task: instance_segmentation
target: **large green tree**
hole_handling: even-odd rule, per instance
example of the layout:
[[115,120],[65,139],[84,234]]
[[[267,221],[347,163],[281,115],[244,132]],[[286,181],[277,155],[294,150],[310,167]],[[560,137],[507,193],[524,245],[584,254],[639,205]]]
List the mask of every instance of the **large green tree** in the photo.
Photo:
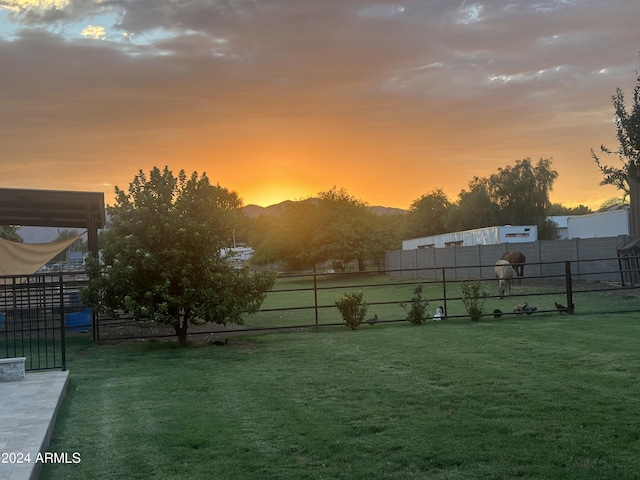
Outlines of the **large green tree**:
[[319,253],[313,247],[313,240],[319,221],[319,213],[316,199],[307,199],[289,203],[278,216],[262,216],[255,221],[252,242],[255,252],[252,258],[252,263],[260,264],[281,263],[293,270],[302,270],[313,267],[317,262],[323,260]]
[[110,226],[101,251],[101,260],[90,259],[87,270],[91,281],[83,297],[96,308],[116,316],[123,312],[138,318],[144,318],[173,326],[180,344],[186,345],[189,324],[242,322],[244,315],[256,312],[275,279],[273,272],[265,271],[253,273],[246,270],[236,271],[219,257],[221,248],[228,245],[240,212],[241,202],[236,194],[210,182],[205,173],[201,177],[195,172],[189,177],[182,170],[177,177],[166,167],[162,170],[155,167],[148,176],[140,170],[126,192],[116,187],[116,204],[109,208]]
[[459,231],[497,225],[499,211],[497,206],[492,200],[489,192],[488,179],[475,177],[469,184],[469,189],[461,191],[456,202],[449,211],[446,221],[446,226],[448,231]]
[[503,168],[499,168],[497,173],[490,176],[488,183],[492,200],[498,207],[499,211],[498,221],[502,224],[521,225],[531,224],[541,226],[545,225],[548,207],[551,205],[549,195],[558,174],[552,167],[552,161],[548,159],[541,159],[534,165],[529,158],[521,160],[517,160],[514,165]]
[[407,237],[414,238],[435,235],[447,232],[446,223],[448,213],[452,205],[450,201],[442,189],[436,189],[429,193],[423,195],[412,202],[407,217]]
[[365,203],[349,194],[344,188],[334,188],[319,193],[317,197],[290,203],[278,217],[262,217],[254,223],[254,233],[251,240],[256,250],[252,260],[257,263],[282,263],[295,270],[315,268],[318,263],[333,262],[337,265],[356,260],[361,271],[365,268],[365,260],[382,256],[385,250],[397,246],[399,241],[390,229],[397,229],[397,224],[372,213]]
[[522,225],[532,224],[538,226],[543,238],[554,238],[556,233],[552,222],[546,221],[547,211],[550,205],[549,194],[558,175],[552,168],[551,159],[541,159],[534,165],[529,158],[516,161],[514,165],[498,169],[498,172],[487,178],[474,177],[469,183],[469,189],[460,191],[457,203],[451,203],[442,190],[437,189],[416,199],[412,204],[406,219],[407,224],[405,238],[426,236],[503,224]]
[[322,259],[333,259],[343,263],[357,259],[360,271],[364,271],[366,258],[374,257],[380,253],[378,239],[375,230],[374,215],[367,207],[366,203],[348,194],[345,189],[338,189],[334,188],[324,192],[320,192],[318,206],[320,228],[315,230],[312,247]]
[[617,155],[622,164],[620,167],[616,167],[604,165],[600,157],[591,149],[592,157],[603,175],[602,185],[613,185],[624,192],[624,197],[628,196],[631,209],[630,235],[640,235],[640,75],[638,72],[630,108],[628,108],[622,90],[618,88],[612,98],[615,114],[615,121],[617,132],[618,148],[614,150],[604,146],[599,147],[602,153],[608,155]]

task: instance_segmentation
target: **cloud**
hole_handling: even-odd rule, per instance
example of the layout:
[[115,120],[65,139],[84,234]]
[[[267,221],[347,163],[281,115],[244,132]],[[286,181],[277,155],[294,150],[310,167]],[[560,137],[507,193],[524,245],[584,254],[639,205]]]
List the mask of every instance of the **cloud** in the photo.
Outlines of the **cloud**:
[[480,3],[474,3],[467,6],[464,2],[454,14],[456,19],[454,23],[466,25],[474,23],[481,21],[481,17],[484,10],[484,5]]
[[106,31],[104,27],[100,26],[88,25],[82,30],[81,35],[83,37],[104,40],[106,37]]
[[66,21],[68,17],[66,10],[70,4],[70,0],[3,0],[0,4],[0,8],[9,11],[9,18],[18,23],[25,25],[42,25],[53,24]]
[[[242,185],[268,178],[276,184],[284,177],[296,186],[316,182],[309,194],[343,183],[367,179],[358,189],[380,195],[382,183],[400,183],[383,189],[401,207],[427,191],[447,185],[449,195],[455,195],[475,175],[489,174],[517,158],[547,156],[556,158],[560,186],[578,162],[589,165],[589,147],[616,142],[610,121],[610,97],[617,85],[629,91],[634,79],[640,36],[636,24],[638,9],[636,0],[511,2],[491,0],[481,2],[438,0],[375,1],[361,0],[180,0],[27,2],[0,0],[0,64],[13,74],[0,76],[0,100],[12,114],[0,117],[1,166],[13,162],[23,166],[4,179],[15,183],[34,173],[34,166],[50,170],[40,181],[66,181],[56,171],[91,172],[91,183],[121,185],[147,164],[184,163]],[[598,171],[584,168],[561,188],[598,186]]]
[[45,11],[55,9],[62,10],[70,4],[70,0],[3,0],[0,4],[0,8],[6,9],[14,13],[20,14],[29,11]]

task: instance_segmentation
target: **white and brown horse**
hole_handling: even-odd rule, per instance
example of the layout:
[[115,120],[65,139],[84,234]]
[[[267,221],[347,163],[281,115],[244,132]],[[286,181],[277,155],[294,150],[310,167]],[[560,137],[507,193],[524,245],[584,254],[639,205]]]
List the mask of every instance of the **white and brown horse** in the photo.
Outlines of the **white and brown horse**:
[[499,278],[498,292],[501,298],[506,294],[510,296],[511,281],[514,275],[514,270],[512,266],[509,261],[502,259],[496,262],[495,271],[496,278]]
[[511,252],[505,252],[500,259],[508,261],[512,265],[513,269],[518,277],[523,277],[524,270],[524,266],[526,261],[526,257],[522,252],[518,251]]

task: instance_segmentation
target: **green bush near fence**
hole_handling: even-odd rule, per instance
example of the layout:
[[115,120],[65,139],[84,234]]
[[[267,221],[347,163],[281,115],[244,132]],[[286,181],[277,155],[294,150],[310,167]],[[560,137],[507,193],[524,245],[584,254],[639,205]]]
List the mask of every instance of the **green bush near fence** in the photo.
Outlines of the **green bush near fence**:
[[423,296],[423,284],[418,284],[413,291],[413,296],[410,302],[407,303],[403,302],[400,303],[401,307],[407,312],[407,320],[411,323],[417,325],[422,325],[431,318],[428,313],[427,310],[429,303]]
[[476,321],[480,320],[484,314],[484,306],[487,296],[487,292],[481,281],[475,280],[470,281],[463,281],[461,284],[462,302],[471,320]]
[[336,306],[342,317],[345,323],[350,329],[355,330],[359,328],[361,324],[365,319],[368,307],[367,303],[363,299],[363,291],[357,292],[345,293],[335,302]]

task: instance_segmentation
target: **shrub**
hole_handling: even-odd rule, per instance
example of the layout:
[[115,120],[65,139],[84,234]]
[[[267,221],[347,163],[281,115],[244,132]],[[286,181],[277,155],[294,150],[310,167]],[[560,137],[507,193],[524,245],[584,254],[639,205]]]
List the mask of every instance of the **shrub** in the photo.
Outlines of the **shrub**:
[[483,315],[483,309],[487,294],[487,292],[480,281],[476,280],[471,281],[463,281],[461,286],[463,303],[468,314],[473,321],[478,321]]
[[344,293],[335,303],[346,325],[353,330],[357,330],[365,317],[367,312],[368,306],[363,300],[363,292],[354,293]]
[[407,313],[407,320],[411,323],[417,325],[422,325],[427,321],[428,317],[427,313],[428,301],[422,297],[422,291],[423,289],[421,284],[418,284],[414,290],[412,299],[410,303],[410,309],[405,302],[400,304]]

